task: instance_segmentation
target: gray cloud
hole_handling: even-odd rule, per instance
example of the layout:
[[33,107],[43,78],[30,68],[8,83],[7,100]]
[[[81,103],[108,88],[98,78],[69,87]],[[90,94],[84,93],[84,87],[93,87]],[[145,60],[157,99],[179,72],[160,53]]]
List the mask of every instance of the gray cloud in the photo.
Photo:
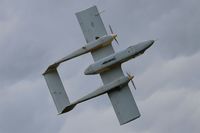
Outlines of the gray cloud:
[[[198,13],[200,13],[198,0],[185,1],[187,0],[170,1],[158,0],[149,1],[145,0],[109,1],[98,0],[94,1],[90,0],[85,0],[84,2],[59,0],[61,1],[47,0],[42,1],[36,0],[23,0],[19,1],[11,0],[1,0],[0,5],[0,58],[1,62],[0,69],[0,119],[0,132],[6,133],[17,132],[15,133],[27,132],[52,133],[57,132],[61,133],[68,132],[92,132],[96,133],[105,132],[127,132],[125,133],[138,132],[142,133],[151,132],[157,133],[160,132],[191,132],[196,133],[200,130],[198,125],[200,116],[199,102],[198,98],[200,94],[199,87],[199,72],[198,70],[200,54],[198,42],[200,33]],[[159,39],[143,56],[123,64],[123,70],[131,72],[135,75],[135,80],[138,90],[132,91],[142,115],[140,118],[123,126],[120,126],[107,96],[105,95],[77,106],[73,111],[63,115],[57,116],[57,113],[45,82],[41,74],[49,64],[62,57],[85,44],[84,38],[74,13],[87,8],[95,4],[98,5],[99,10],[107,10],[101,15],[105,25],[111,24],[114,30],[118,35],[120,46],[113,44],[116,51],[121,50],[131,45],[144,40],[153,39]],[[93,62],[90,54],[89,54],[67,62],[60,66],[59,71],[71,101],[72,101],[90,92],[102,84],[99,76],[86,76],[82,74],[86,67]]]

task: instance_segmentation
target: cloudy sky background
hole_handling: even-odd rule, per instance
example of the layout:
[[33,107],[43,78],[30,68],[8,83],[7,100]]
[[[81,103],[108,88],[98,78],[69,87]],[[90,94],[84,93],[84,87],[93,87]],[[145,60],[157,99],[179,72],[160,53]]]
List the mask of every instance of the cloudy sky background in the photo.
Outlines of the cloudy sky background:
[[[200,96],[199,83],[200,73],[199,69],[200,63],[200,20],[199,16],[200,12],[200,2],[197,0],[178,0],[174,1],[158,0],[127,0],[123,1],[89,0],[80,1],[76,0],[12,0],[0,0],[0,87],[0,133],[21,133],[25,132],[32,133],[56,133],[77,132],[86,133],[90,132],[97,133],[107,132],[124,133],[130,133],[134,132],[143,133],[181,133],[198,133],[200,129],[199,125],[200,121]],[[124,71],[127,71],[135,75],[134,81],[138,88],[136,92],[130,84],[131,89],[141,113],[140,118],[120,127],[116,116],[107,95],[104,95],[95,99],[79,105],[72,111],[63,115],[58,116],[57,111],[55,107],[42,74],[49,64],[84,45],[85,41],[76,17],[75,13],[93,5],[97,5],[99,9],[107,11],[101,15],[106,28],[110,23],[114,30],[118,35],[120,46],[113,42],[114,51],[119,51],[139,42],[150,39],[158,39],[152,47],[146,51],[144,55],[128,62],[122,65]],[[71,101],[75,100],[102,85],[99,75],[89,76],[85,76],[83,73],[86,67],[93,62],[91,55],[87,54],[65,63],[58,68],[68,95]]]

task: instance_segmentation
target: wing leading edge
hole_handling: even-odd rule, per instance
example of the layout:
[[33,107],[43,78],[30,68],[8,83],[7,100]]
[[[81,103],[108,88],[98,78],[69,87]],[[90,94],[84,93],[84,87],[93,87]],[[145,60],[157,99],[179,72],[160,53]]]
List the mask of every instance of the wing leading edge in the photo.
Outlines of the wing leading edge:
[[[108,93],[110,100],[120,123],[120,125],[127,123],[141,116],[140,115],[140,114],[137,106],[128,85],[125,86],[120,88],[116,90],[110,91]],[[95,37],[100,37],[107,34],[106,30],[103,23],[96,6],[94,6],[87,9],[77,13],[76,14],[78,20],[85,38],[87,43],[88,42],[92,41],[97,38]],[[109,71],[100,74],[102,80],[104,84],[106,84],[122,76],[124,76],[121,66],[116,66],[116,67]],[[95,61],[96,61],[103,58],[108,56],[109,55],[114,53],[114,50],[111,44],[107,46],[91,53],[94,60]]]

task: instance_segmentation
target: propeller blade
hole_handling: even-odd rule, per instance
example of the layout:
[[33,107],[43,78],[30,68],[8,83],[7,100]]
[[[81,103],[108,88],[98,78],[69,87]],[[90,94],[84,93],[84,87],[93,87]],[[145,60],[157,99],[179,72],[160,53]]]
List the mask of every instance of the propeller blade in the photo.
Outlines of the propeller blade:
[[130,79],[130,77],[131,77],[129,73],[127,71],[126,73]]
[[112,28],[110,24],[109,27],[109,28],[112,34],[114,34]]
[[[114,34],[113,30],[110,24],[109,27],[111,34]],[[119,45],[119,43],[117,39],[115,37],[114,41],[115,40],[118,45]]]
[[[135,90],[136,90],[136,87],[132,79],[131,80],[131,82]],[[129,78],[134,78],[132,77],[134,76],[131,76],[127,71],[126,73]]]
[[136,91],[136,87],[132,79],[131,82],[133,86],[135,89]]
[[119,43],[117,39],[115,38],[116,43],[119,45]]

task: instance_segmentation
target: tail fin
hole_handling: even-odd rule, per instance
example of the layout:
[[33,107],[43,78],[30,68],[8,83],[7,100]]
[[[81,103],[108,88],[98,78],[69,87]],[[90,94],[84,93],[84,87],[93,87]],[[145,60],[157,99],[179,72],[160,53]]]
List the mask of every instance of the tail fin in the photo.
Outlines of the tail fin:
[[59,114],[61,114],[66,107],[70,105],[70,102],[68,97],[66,93],[63,85],[59,75],[56,69],[51,69],[51,71],[45,72],[43,75],[45,79],[47,84],[52,97],[54,101],[56,107]]

